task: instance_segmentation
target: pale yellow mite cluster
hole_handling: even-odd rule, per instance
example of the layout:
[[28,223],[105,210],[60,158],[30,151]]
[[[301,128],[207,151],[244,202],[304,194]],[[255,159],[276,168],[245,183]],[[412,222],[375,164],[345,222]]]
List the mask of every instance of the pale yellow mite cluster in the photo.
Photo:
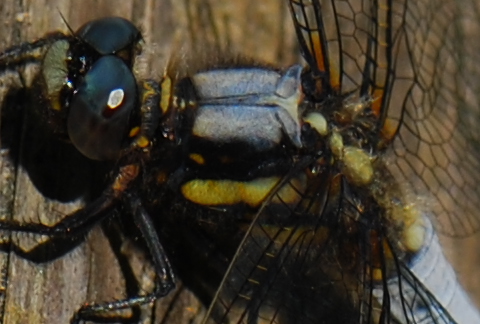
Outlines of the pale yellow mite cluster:
[[373,170],[372,161],[373,159],[370,155],[360,148],[344,145],[342,135],[336,130],[329,131],[326,119],[321,113],[315,112],[307,115],[304,119],[305,122],[309,123],[311,127],[323,137],[327,138],[331,152],[334,156],[336,161],[340,164],[342,172],[346,177],[349,182],[357,186],[366,186],[370,184],[373,178]]
[[325,117],[321,113],[315,112],[307,115],[303,120],[311,125],[311,127],[326,140],[334,158],[333,163],[338,164],[339,168],[349,183],[359,187],[363,187],[370,192],[377,202],[385,211],[385,216],[388,221],[398,225],[401,233],[397,234],[399,247],[406,252],[416,253],[423,246],[425,238],[425,230],[422,212],[414,202],[410,203],[404,201],[402,204],[396,204],[392,202],[394,196],[393,189],[385,188],[380,189],[376,187],[382,182],[374,178],[376,169],[374,161],[375,157],[359,147],[344,145],[343,139],[341,133],[335,128],[329,130],[328,123]]

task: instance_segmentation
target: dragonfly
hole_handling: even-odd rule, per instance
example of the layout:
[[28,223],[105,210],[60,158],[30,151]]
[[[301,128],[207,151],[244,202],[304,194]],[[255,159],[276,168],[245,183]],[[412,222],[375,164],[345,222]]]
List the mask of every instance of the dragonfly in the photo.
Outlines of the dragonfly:
[[[464,236],[475,232],[477,223],[474,172],[468,179],[463,172],[475,170],[475,139],[462,126],[475,118],[474,83],[469,63],[461,60],[473,58],[476,52],[462,43],[451,45],[438,35],[452,33],[452,43],[465,38],[468,28],[459,20],[475,10],[460,10],[453,1],[429,17],[431,7],[407,1],[359,4],[355,1],[291,1],[288,5],[306,67],[295,65],[280,72],[262,67],[225,68],[217,67],[198,72],[187,78],[188,84],[174,84],[179,89],[197,91],[192,100],[199,111],[191,121],[198,147],[185,145],[188,157],[181,156],[182,168],[173,168],[158,157],[144,163],[148,174],[168,174],[168,181],[159,185],[158,176],[145,178],[142,188],[134,187],[148,214],[159,213],[165,217],[154,219],[160,240],[172,253],[170,259],[181,275],[193,264],[201,270],[193,278],[182,277],[204,295],[210,305],[205,321],[224,322],[306,323],[310,322],[381,323],[450,323],[475,320],[478,315],[456,283],[453,273],[444,260],[434,264],[454,287],[449,296],[429,277],[434,271],[422,269],[430,256],[443,259],[430,219],[443,234]],[[212,135],[204,124],[224,119],[221,115],[209,116],[211,106],[224,109],[240,106],[265,123],[256,127],[248,125],[246,137],[238,136],[234,144],[220,143],[220,132],[236,135],[239,128],[219,129]],[[232,150],[238,142],[247,148],[254,167]],[[451,80],[440,77],[447,71],[459,78],[460,88],[451,89]],[[281,145],[277,146],[275,134],[260,131],[265,126],[280,129]],[[4,223],[3,228],[35,232],[26,226]],[[437,75],[430,72],[437,61],[446,62]],[[265,108],[275,109],[275,118],[269,120]],[[452,29],[441,22],[451,14]],[[215,166],[212,171],[203,159],[206,155]],[[430,18],[425,27],[420,24],[422,14]],[[165,150],[152,145],[152,156]],[[169,70],[161,86],[175,74]],[[445,164],[450,165],[449,174],[442,171]],[[215,153],[210,157],[202,145]],[[260,195],[252,198],[254,190],[260,191]],[[457,309],[452,300],[462,305]]]

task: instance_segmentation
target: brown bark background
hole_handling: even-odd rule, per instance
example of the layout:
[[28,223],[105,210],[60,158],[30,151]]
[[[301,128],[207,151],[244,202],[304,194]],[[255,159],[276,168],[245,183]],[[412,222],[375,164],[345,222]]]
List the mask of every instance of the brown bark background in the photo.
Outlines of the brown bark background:
[[[297,62],[298,56],[295,37],[284,1],[274,0],[253,1],[197,0],[136,0],[126,1],[104,0],[37,0],[33,1],[5,0],[0,5],[0,49],[28,40],[39,38],[47,32],[57,30],[67,31],[62,15],[74,30],[91,19],[113,15],[128,18],[141,28],[146,44],[142,64],[144,74],[159,79],[172,54],[187,48],[188,43],[200,48],[204,42],[220,43],[234,53],[244,54],[255,59],[281,67]],[[54,260],[46,263],[32,262],[15,253],[0,252],[0,316],[2,323],[67,323],[74,312],[85,302],[104,301],[125,297],[125,280],[114,250],[129,251],[129,244],[112,248],[112,240],[107,239],[101,227],[96,227],[85,240]],[[2,144],[0,154],[0,217],[51,224],[81,206],[82,188],[86,190],[96,183],[88,174],[89,167],[82,166],[83,176],[57,172],[36,183],[30,178],[39,172],[35,167],[43,163],[48,165],[51,161],[42,161],[44,150],[21,129],[29,123],[16,117],[0,125],[0,131],[8,133],[22,148],[12,155],[12,149]],[[464,284],[480,304],[480,277],[478,273],[480,266],[479,240],[478,235],[472,238],[447,242],[447,249]],[[155,305],[155,321],[159,323],[187,323],[201,314],[201,307],[192,294],[180,286],[178,291]],[[136,273],[145,289],[151,288],[151,270],[140,253],[134,253],[132,258],[138,258]],[[11,241],[27,250],[37,245],[41,238],[5,233],[4,242]],[[10,73],[0,79],[0,96],[4,97],[11,86],[20,87],[18,75]],[[34,71],[26,70],[24,74],[27,86],[33,82]],[[34,159],[30,168],[20,167],[24,159]],[[142,316],[143,323],[151,323],[148,308]],[[66,154],[58,159],[65,164],[72,162]],[[70,194],[55,191],[76,188]],[[2,102],[2,109],[8,109],[4,102],[15,104],[7,99]]]

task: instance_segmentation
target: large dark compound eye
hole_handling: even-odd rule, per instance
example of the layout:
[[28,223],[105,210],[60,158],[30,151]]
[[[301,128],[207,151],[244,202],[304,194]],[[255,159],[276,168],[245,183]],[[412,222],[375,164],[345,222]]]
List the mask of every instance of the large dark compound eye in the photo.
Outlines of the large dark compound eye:
[[139,30],[128,20],[118,17],[108,17],[89,22],[80,28],[77,32],[77,37],[90,46],[101,55],[113,54],[123,49],[128,47],[140,38]]
[[117,159],[127,131],[129,117],[136,101],[136,83],[132,73],[122,60],[111,54],[98,59],[79,84],[71,102],[67,123],[67,130],[72,142],[80,152],[91,159],[100,160]]
[[109,17],[92,21],[84,25],[69,39],[64,39],[53,43],[45,55],[42,72],[45,82],[45,90],[54,112],[59,115],[63,125],[62,132],[67,132],[70,139],[80,152],[91,159],[104,160],[117,158],[127,132],[128,120],[136,99],[136,89],[135,80],[131,70],[138,43],[141,38],[139,30],[129,21],[118,17]]

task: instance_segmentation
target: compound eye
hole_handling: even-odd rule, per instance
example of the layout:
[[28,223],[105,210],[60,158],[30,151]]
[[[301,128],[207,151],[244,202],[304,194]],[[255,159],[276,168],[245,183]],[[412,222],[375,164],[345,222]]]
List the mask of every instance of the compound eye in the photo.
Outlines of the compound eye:
[[137,91],[134,76],[122,60],[114,56],[104,56],[95,62],[90,70],[79,84],[71,102],[67,123],[67,128],[70,139],[77,149],[88,158],[96,160],[111,160],[118,157],[124,140],[126,136],[130,114],[134,107],[136,102]]
[[84,25],[77,31],[76,35],[100,54],[103,55],[112,54],[117,52],[134,44],[141,36],[140,31],[129,21],[123,18],[117,17],[108,17],[91,21]]

